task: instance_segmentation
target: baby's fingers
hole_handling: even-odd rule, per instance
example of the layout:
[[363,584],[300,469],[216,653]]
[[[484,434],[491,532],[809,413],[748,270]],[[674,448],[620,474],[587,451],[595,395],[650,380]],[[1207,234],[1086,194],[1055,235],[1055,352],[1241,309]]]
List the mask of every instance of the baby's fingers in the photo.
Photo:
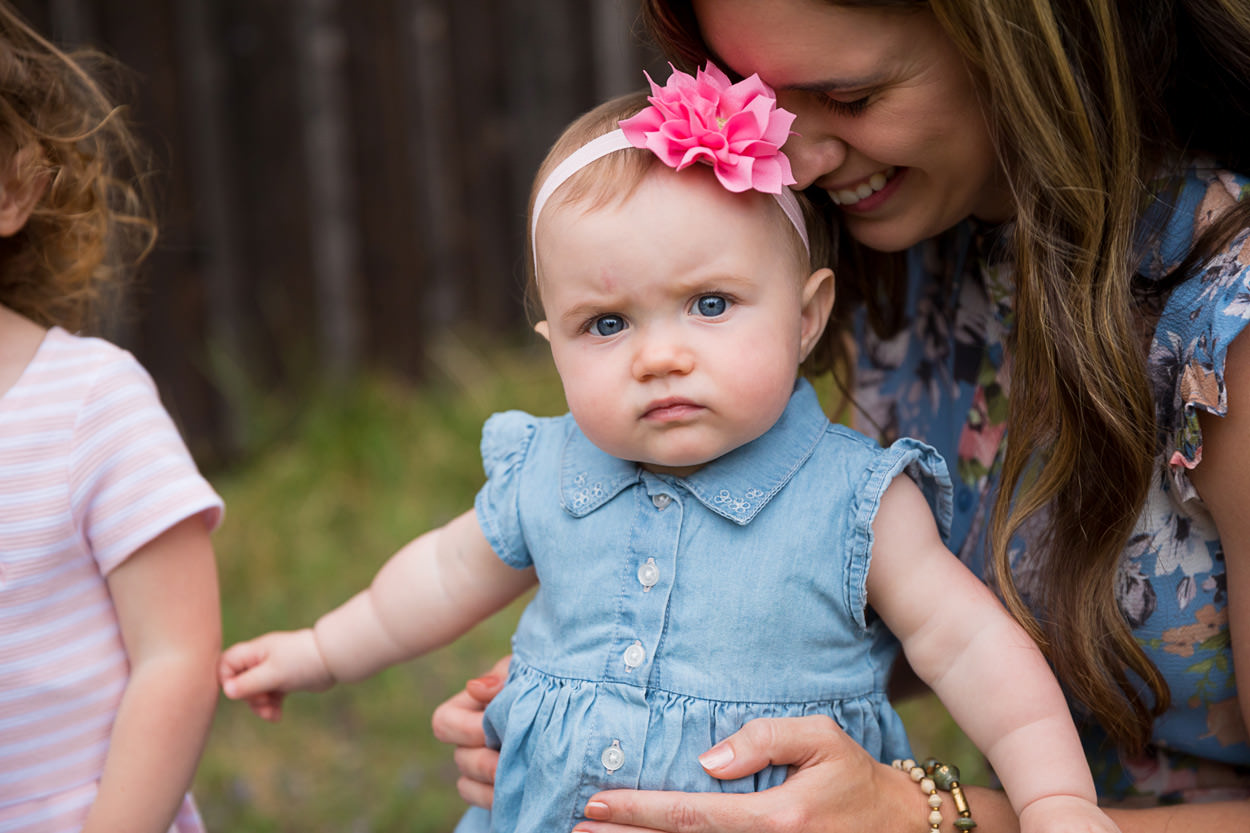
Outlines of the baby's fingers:
[[272,723],[276,723],[280,721],[282,714],[282,705],[285,695],[280,692],[267,692],[247,699],[248,704],[252,711],[260,718]]
[[[223,673],[221,682],[223,693],[231,700],[247,699],[251,704],[259,696],[271,693],[279,694],[283,691],[282,681],[274,668],[274,663],[262,657],[256,663],[240,666],[233,666],[229,673]],[[223,668],[227,661],[223,655]]]
[[290,632],[272,632],[249,642],[233,646],[222,655],[223,691],[233,699],[247,698],[264,692],[325,691],[336,681],[323,660],[311,628]]
[[264,652],[259,645],[259,640],[234,644],[220,655],[218,666],[218,672],[219,682],[224,686],[227,681],[261,662],[264,657]]

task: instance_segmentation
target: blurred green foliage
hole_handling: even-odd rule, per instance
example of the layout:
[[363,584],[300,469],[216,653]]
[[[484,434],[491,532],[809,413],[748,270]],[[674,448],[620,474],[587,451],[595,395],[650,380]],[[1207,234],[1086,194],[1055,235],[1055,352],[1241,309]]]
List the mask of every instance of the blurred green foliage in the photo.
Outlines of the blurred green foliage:
[[[435,371],[419,388],[387,378],[370,378],[343,388],[312,393],[295,409],[277,402],[256,401],[251,435],[264,438],[245,464],[212,477],[227,503],[226,521],[215,536],[221,579],[225,644],[273,630],[303,627],[365,586],[386,558],[408,540],[468,509],[483,479],[478,447],[482,422],[494,411],[518,408],[542,415],[562,413],[565,400],[544,345],[488,345],[449,336],[433,352]],[[242,704],[221,700],[216,721],[194,790],[209,829],[215,833],[450,831],[463,811],[451,751],[433,738],[429,721],[434,708],[505,653],[524,598],[448,647],[352,686],[340,686],[324,694],[291,696],[279,725],[261,722]],[[934,698],[920,698],[902,706],[918,755],[934,754],[961,765],[968,782],[982,777],[977,755]]]

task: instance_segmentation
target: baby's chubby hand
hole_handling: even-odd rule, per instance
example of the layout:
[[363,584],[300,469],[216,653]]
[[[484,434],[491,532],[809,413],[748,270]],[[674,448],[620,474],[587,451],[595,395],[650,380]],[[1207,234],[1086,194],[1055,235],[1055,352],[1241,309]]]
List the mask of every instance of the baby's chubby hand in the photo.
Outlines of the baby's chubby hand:
[[332,686],[335,680],[322,657],[311,628],[290,632],[272,632],[252,640],[233,645],[223,653],[219,661],[218,676],[224,695],[232,700],[244,700],[259,717],[271,722],[280,721],[283,699],[287,693],[295,691],[324,691]]
[[1120,833],[1118,826],[1092,801],[1077,796],[1063,795],[1052,795],[1035,800],[1022,809],[1019,816],[1021,833]]

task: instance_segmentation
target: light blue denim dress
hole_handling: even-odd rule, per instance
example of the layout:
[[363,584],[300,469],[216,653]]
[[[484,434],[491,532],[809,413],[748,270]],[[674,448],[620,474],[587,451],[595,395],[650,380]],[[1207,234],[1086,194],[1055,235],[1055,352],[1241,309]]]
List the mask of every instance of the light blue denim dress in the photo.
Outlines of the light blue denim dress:
[[[866,580],[872,542],[871,526],[884,490],[900,472],[913,477],[927,496],[944,535],[950,524],[950,483],[943,460],[930,447],[906,438],[885,449],[858,433],[828,422],[810,385],[801,380],[778,424],[763,436],[682,479],[655,474],[598,450],[568,417],[538,418],[517,411],[494,415],[485,426],[481,450],[489,480],[476,498],[476,513],[487,540],[507,565],[536,568],[541,585],[518,625],[507,684],[485,713],[488,741],[501,748],[490,824],[493,831],[568,831],[579,820],[588,797],[600,789],[627,788],[746,792],[778,785],[787,776],[782,766],[736,781],[714,780],[701,769],[696,757],[755,718],[829,714],[871,753],[882,761],[909,753],[905,730],[885,695],[885,681],[898,645],[866,606]],[[485,811],[466,816],[459,830],[485,829]]]

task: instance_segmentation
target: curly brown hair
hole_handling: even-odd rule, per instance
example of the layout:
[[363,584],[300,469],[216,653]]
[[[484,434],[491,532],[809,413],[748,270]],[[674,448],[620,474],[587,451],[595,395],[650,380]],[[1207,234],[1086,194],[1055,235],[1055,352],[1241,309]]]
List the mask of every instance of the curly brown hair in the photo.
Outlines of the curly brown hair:
[[143,177],[146,156],[133,130],[105,90],[105,79],[119,77],[120,65],[94,50],[65,52],[40,35],[10,5],[0,2],[0,152],[3,156],[4,182],[43,189],[26,223],[17,233],[0,239],[0,302],[43,326],[58,325],[75,332],[95,325],[118,296],[136,266],[151,250],[157,237],[151,198]]

